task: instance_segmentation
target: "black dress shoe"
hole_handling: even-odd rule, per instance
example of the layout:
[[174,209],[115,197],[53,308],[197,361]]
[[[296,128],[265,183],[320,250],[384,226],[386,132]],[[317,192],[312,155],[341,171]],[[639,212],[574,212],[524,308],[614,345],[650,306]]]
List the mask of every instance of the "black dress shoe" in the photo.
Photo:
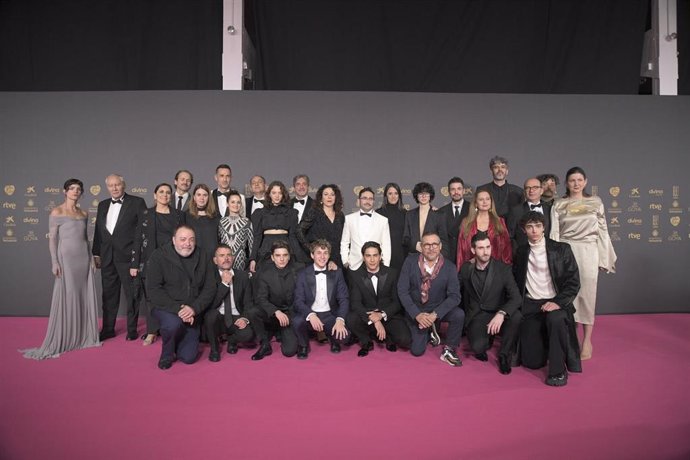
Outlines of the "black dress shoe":
[[499,372],[502,374],[506,375],[510,374],[512,370],[510,360],[507,356],[503,355],[499,355],[498,360],[499,368]]
[[564,386],[567,384],[568,376],[567,372],[563,372],[561,373],[556,375],[550,376],[548,376],[545,382],[547,385],[552,386]]
[[116,337],[115,336],[115,332],[113,331],[101,331],[99,334],[99,341],[104,341],[108,339]]
[[266,356],[268,356],[272,354],[272,349],[270,345],[271,344],[262,344],[258,351],[253,355],[252,354],[251,360],[257,361],[262,359]]
[[359,357],[364,357],[368,355],[369,351],[373,350],[374,347],[372,341],[368,343],[363,345],[356,355]]
[[162,370],[166,370],[172,367],[172,360],[168,359],[160,359],[158,363],[158,367]]
[[488,357],[486,352],[480,352],[482,353],[477,353],[475,354],[475,358],[480,361],[484,362],[488,361]]
[[135,332],[128,332],[126,337],[126,341],[133,341],[138,339],[138,334],[135,330]]
[[298,350],[297,354],[297,358],[303,360],[308,358],[309,351],[308,347],[299,347]]
[[214,362],[219,362],[221,358],[220,356],[220,352],[217,350],[212,350],[209,355],[209,361]]
[[238,346],[237,344],[228,342],[227,347],[227,352],[230,354],[236,354],[238,351]]
[[336,353],[334,354],[340,353],[341,349],[340,345],[337,343],[332,343],[330,347],[331,354],[332,353]]

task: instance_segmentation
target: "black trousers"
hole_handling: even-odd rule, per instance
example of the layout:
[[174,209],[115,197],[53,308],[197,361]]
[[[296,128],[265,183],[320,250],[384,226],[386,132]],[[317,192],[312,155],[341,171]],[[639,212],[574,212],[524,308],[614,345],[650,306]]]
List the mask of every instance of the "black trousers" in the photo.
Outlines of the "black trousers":
[[[490,336],[487,330],[487,325],[494,317],[496,313],[492,312],[479,311],[472,319],[466,328],[469,344],[474,353],[482,353],[487,351],[490,347]],[[500,330],[501,338],[501,345],[499,351],[499,356],[502,355],[508,357],[514,352],[517,341],[521,323],[523,319],[522,315],[518,310],[509,317],[505,317]]]
[[102,330],[106,332],[114,332],[115,323],[117,315],[119,309],[121,289],[124,290],[127,307],[127,330],[129,334],[137,334],[137,325],[139,313],[139,296],[135,288],[134,281],[129,272],[130,266],[129,262],[121,263],[112,262],[101,267],[101,274],[103,291],[102,296],[103,322]]
[[526,298],[523,305],[523,312],[524,318],[520,328],[520,355],[523,366],[532,369],[538,369],[545,366],[548,361],[548,375],[556,375],[566,371],[566,359],[568,347],[568,328],[567,323],[568,315],[566,311],[561,309],[550,312],[541,312],[540,307],[549,300],[535,300]]
[[[409,348],[411,343],[411,338],[410,331],[403,317],[399,316],[393,316],[386,321],[382,321],[386,334],[386,343],[394,344],[403,348]],[[346,320],[347,326],[359,341],[362,347],[372,342],[372,337],[376,337],[376,329],[374,324],[369,325],[356,313],[350,312]]]
[[270,344],[269,333],[274,333],[280,330],[281,338],[281,351],[284,356],[291,357],[297,353],[298,344],[297,337],[292,327],[293,317],[289,312],[284,312],[290,319],[290,324],[285,327],[281,327],[275,315],[269,315],[263,308],[253,307],[248,309],[246,315],[250,322],[258,339],[260,340],[262,344],[266,343]]
[[222,334],[227,334],[228,338],[228,343],[236,344],[250,342],[254,339],[254,332],[251,324],[246,326],[243,330],[233,324],[240,316],[232,315],[232,319],[233,323],[227,328],[225,324],[225,317],[216,309],[206,311],[204,318],[204,329],[212,351],[219,351],[219,339]]
[[198,355],[199,333],[199,327],[195,324],[184,323],[179,316],[165,310],[154,308],[152,314],[159,320],[162,343],[161,359],[166,359],[171,361],[176,358],[187,364],[191,364],[195,362]]
[[[309,331],[312,330],[311,325],[302,315],[295,315],[292,319],[292,326],[298,341],[299,347],[304,347],[308,346],[309,340]],[[337,317],[330,311],[322,312],[315,313],[324,324],[324,331],[326,335],[331,343],[342,343],[345,341],[336,339],[332,335],[332,330],[335,324]]]

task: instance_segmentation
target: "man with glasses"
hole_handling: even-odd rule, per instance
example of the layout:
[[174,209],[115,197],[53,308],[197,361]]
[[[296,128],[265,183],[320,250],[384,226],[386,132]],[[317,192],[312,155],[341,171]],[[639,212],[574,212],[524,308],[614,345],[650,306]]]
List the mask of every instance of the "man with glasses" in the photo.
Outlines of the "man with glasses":
[[525,181],[524,188],[525,202],[519,205],[512,207],[506,220],[506,224],[510,236],[514,255],[519,246],[527,243],[527,238],[525,233],[519,225],[520,220],[527,212],[534,211],[541,213],[544,217],[545,223],[545,231],[547,235],[550,234],[550,220],[551,204],[541,200],[543,190],[541,181],[537,178],[530,178]]

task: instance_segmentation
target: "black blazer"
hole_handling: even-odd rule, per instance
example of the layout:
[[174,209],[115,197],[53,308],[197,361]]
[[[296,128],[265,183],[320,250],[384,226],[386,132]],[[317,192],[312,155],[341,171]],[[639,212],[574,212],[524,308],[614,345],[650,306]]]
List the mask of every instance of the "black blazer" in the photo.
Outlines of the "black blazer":
[[[254,202],[254,197],[252,194],[251,196],[247,196],[245,199],[245,207],[246,217],[250,218],[251,221],[251,215],[253,210]],[[259,200],[265,203],[266,198],[263,200]]]
[[[156,223],[155,212],[156,207],[154,206],[144,210],[135,234],[135,242],[132,253],[132,264],[139,268],[143,276],[143,271],[145,267],[145,263],[149,258],[153,251],[159,247],[171,241],[157,241]],[[185,223],[185,213],[178,211],[171,206],[170,212],[175,222],[175,227]]]
[[112,236],[106,228],[107,215],[111,201],[111,197],[103,200],[98,204],[95,227],[92,254],[100,257],[102,265],[108,265],[113,262],[122,263],[130,263],[130,268],[140,268],[132,262],[132,254],[134,249],[136,230],[146,208],[145,201],[140,197],[124,194],[122,206]]
[[[304,211],[301,216],[298,216],[298,224],[303,219],[307,211],[313,207],[314,203],[314,198],[313,200],[309,194],[305,200],[305,204]],[[293,206],[296,201],[296,197],[292,197],[290,200],[290,207],[294,207]]]
[[459,217],[454,217],[454,207],[452,202],[440,208],[438,212],[444,215],[446,220],[446,224],[448,244],[448,253],[453,261],[455,261],[457,253],[457,245],[461,221],[468,215],[469,209],[469,202],[465,199],[460,209]]
[[[511,208],[506,219],[506,224],[511,240],[514,256],[518,247],[524,244],[527,244],[527,237],[523,230],[519,226],[519,222],[523,215],[530,211],[529,204],[526,202]],[[541,201],[545,219],[545,235],[549,236],[551,225],[550,220],[551,208],[551,204]]]
[[[305,318],[312,313],[311,307],[314,304],[316,291],[316,275],[314,271],[314,265],[312,264],[307,266],[298,273],[295,287],[294,298],[295,314],[301,315]],[[345,319],[349,311],[349,294],[342,270],[338,269],[334,271],[330,270],[326,270],[327,282],[327,294],[331,312],[337,317]]]
[[256,279],[254,303],[256,307],[264,310],[269,316],[273,316],[277,310],[287,313],[294,313],[294,292],[296,281],[298,271],[303,268],[303,264],[297,263],[291,261],[285,269],[279,269],[272,263],[266,263],[264,267],[258,273]]
[[356,271],[350,271],[350,303],[351,311],[355,313],[366,323],[368,320],[368,312],[375,311],[381,311],[386,313],[388,320],[402,312],[397,292],[398,271],[380,264],[378,275],[377,291],[375,291],[371,280],[367,274],[366,264],[362,264]]
[[495,312],[502,310],[509,316],[513,314],[521,307],[522,299],[513,275],[511,266],[491,258],[487,267],[486,277],[482,291],[480,292],[477,285],[473,282],[473,275],[476,270],[476,264],[467,262],[462,265],[459,275],[462,297],[463,307],[465,311],[465,324],[469,324],[480,311]]
[[[448,234],[446,224],[445,215],[437,211],[430,210],[426,221],[423,233],[432,232],[438,234],[442,244],[442,252],[443,256],[452,261],[450,258],[448,239]],[[409,248],[409,253],[417,253],[416,248],[416,243],[422,239],[419,230],[419,206],[407,212],[405,219],[405,227],[403,235],[403,244]]]
[[[236,307],[242,317],[252,305],[252,289],[250,280],[247,273],[239,270],[234,270],[234,274],[232,284],[233,299]],[[214,266],[213,270],[216,289],[216,293],[209,307],[210,310],[219,308],[224,300],[225,302],[225,309],[224,320],[226,327],[230,327],[233,323],[229,294],[231,289],[222,283],[221,277],[218,269]]]

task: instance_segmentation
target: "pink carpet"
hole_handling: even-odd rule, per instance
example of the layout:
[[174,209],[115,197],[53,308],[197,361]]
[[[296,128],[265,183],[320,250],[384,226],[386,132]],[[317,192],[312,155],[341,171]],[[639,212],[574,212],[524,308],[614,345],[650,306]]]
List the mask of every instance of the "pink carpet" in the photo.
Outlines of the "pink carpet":
[[464,352],[464,367],[452,368],[438,360],[439,350],[429,348],[425,356],[417,359],[405,352],[391,353],[380,347],[366,358],[358,358],[354,346],[339,355],[330,354],[326,346],[315,345],[308,361],[283,358],[275,342],[273,355],[257,363],[249,360],[252,351],[241,349],[235,357],[223,353],[221,363],[210,363],[206,346],[198,363],[188,366],[178,362],[165,373],[156,367],[161,342],[149,347],[124,340],[123,323],[118,323],[118,336],[101,347],[68,353],[56,359],[39,362],[25,359],[15,350],[40,345],[47,323],[47,318],[0,318],[0,456],[3,460],[48,458],[69,459],[154,459],[161,458],[310,459],[466,459],[690,459],[690,314],[602,316],[597,319],[594,360],[584,362],[584,373],[572,375],[566,388],[545,387],[544,372],[515,368],[509,377],[498,374],[494,350],[488,363],[480,363]]

